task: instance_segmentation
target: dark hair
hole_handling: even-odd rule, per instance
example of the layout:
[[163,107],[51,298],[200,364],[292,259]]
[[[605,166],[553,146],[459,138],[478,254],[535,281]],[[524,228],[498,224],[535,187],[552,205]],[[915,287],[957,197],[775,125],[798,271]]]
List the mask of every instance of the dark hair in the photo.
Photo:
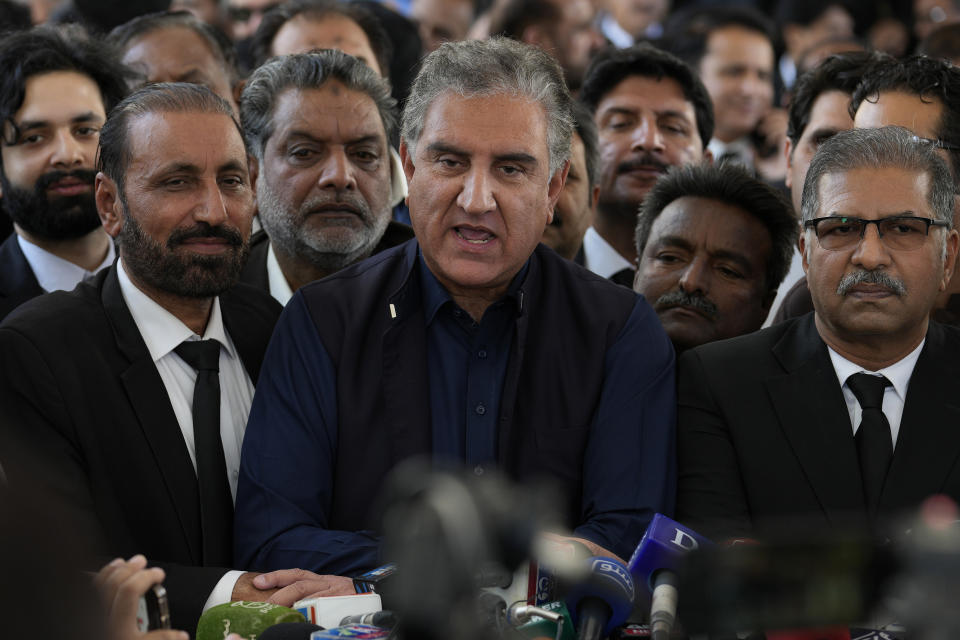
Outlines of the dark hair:
[[642,43],[625,49],[608,49],[595,56],[586,72],[579,99],[593,114],[605,95],[627,77],[638,76],[653,78],[659,81],[666,76],[679,84],[685,97],[694,106],[697,128],[705,149],[714,132],[714,115],[712,102],[706,89],[695,70],[675,56],[647,43]]
[[813,105],[821,94],[830,91],[839,91],[851,95],[860,81],[866,68],[881,55],[868,52],[851,52],[830,56],[818,66],[798,78],[788,110],[787,134],[794,150],[807,126]]
[[11,0],[0,0],[0,34],[0,38],[5,37],[7,31],[22,30],[28,29],[32,26],[30,11],[28,7]]
[[228,81],[231,86],[237,82],[236,54],[232,43],[222,31],[198,19],[191,13],[184,11],[167,11],[147,14],[135,18],[113,29],[106,38],[124,54],[131,42],[140,37],[157,30],[171,28],[184,28],[192,31],[202,38],[227,72]]
[[575,131],[579,136],[584,146],[585,164],[587,177],[588,188],[592,189],[597,181],[597,177],[599,158],[597,125],[592,113],[581,103],[574,101],[572,105],[572,113],[574,120]]
[[701,164],[672,167],[666,175],[659,179],[644,199],[640,207],[635,237],[638,254],[642,256],[655,220],[669,204],[682,197],[696,197],[714,200],[738,207],[760,220],[766,228],[771,239],[772,249],[766,265],[765,284],[767,291],[776,291],[789,270],[799,229],[790,204],[780,191],[753,176],[742,167],[731,162],[719,165]]
[[[27,81],[33,76],[58,71],[72,71],[89,77],[98,85],[106,113],[127,93],[127,80],[130,76],[128,71],[117,59],[113,51],[78,29],[60,29],[43,26],[20,32],[9,33],[0,38],[0,127],[2,131],[2,145],[15,145],[21,133],[12,118],[22,106],[25,97]],[[0,155],[0,171],[4,170]]]
[[491,34],[501,35],[521,41],[523,33],[526,28],[535,24],[554,24],[560,21],[562,17],[560,4],[548,0],[509,0],[499,16],[499,20],[491,26]]
[[288,89],[306,90],[319,88],[331,79],[338,80],[351,90],[362,92],[370,97],[376,105],[388,140],[392,139],[398,125],[398,118],[395,99],[391,96],[388,83],[369,67],[353,57],[338,50],[329,49],[315,52],[276,57],[254,71],[246,83],[242,93],[240,112],[247,143],[254,156],[262,160],[264,147],[274,131],[273,114],[278,96]]
[[131,121],[150,113],[199,113],[222,114],[230,118],[243,139],[242,132],[229,103],[205,86],[179,82],[149,84],[133,92],[111,110],[100,134],[97,158],[97,169],[115,182],[121,199],[124,198],[124,189],[126,170],[131,158],[129,135]]
[[341,16],[355,22],[364,32],[379,66],[384,74],[388,74],[392,52],[392,43],[377,18],[369,11],[364,8],[335,0],[294,0],[282,4],[267,12],[264,16],[252,39],[252,48],[255,65],[259,66],[272,57],[271,48],[276,35],[285,24],[296,17],[303,16],[311,20],[319,21],[329,16]]
[[773,24],[757,10],[746,6],[710,6],[708,7],[694,7],[688,10],[675,13],[665,24],[664,33],[658,45],[698,69],[701,61],[706,53],[707,45],[710,34],[717,30],[729,27],[739,27],[759,33],[769,41],[775,50],[779,44]]
[[850,13],[850,9],[844,0],[778,0],[774,18],[781,31],[784,25],[793,24],[808,26],[823,16],[830,7],[836,6]]
[[939,27],[932,31],[919,43],[917,53],[936,59],[953,60],[960,59],[960,23],[951,23]]
[[[925,103],[937,98],[943,105],[943,112],[937,132],[938,138],[953,145],[960,145],[960,69],[945,61],[922,56],[913,56],[900,60],[888,57],[880,59],[866,70],[862,81],[851,96],[850,115],[854,116],[862,101],[877,101],[881,92],[897,91],[915,95]],[[960,189],[960,151],[949,150],[950,166],[956,186]]]

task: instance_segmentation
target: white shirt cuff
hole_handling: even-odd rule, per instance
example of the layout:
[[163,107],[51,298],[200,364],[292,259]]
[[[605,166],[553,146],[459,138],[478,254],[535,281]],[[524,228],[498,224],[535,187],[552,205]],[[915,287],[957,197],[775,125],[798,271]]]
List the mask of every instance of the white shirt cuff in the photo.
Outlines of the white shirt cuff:
[[233,590],[238,580],[245,572],[237,570],[231,570],[224,574],[215,586],[208,598],[203,608],[203,613],[212,607],[217,605],[226,603],[231,601]]

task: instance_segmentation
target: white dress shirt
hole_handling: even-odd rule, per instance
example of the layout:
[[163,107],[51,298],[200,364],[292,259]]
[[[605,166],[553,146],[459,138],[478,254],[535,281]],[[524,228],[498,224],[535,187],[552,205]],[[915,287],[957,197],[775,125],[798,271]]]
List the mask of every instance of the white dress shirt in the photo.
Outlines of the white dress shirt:
[[624,269],[635,269],[635,265],[632,264],[622,256],[591,226],[586,230],[583,241],[584,259],[584,266],[589,270],[604,278],[608,278]]
[[49,292],[60,290],[69,291],[73,290],[80,282],[112,264],[115,258],[115,249],[113,240],[109,238],[109,247],[106,257],[93,271],[89,271],[46,250],[26,240],[18,235],[17,240],[21,250],[39,285],[44,291]]
[[707,147],[712,154],[714,163],[719,163],[725,154],[732,154],[735,156],[734,161],[749,170],[753,170],[755,152],[752,144],[746,136],[729,142],[724,142],[716,138],[712,138]]
[[885,388],[882,404],[882,410],[890,425],[893,447],[896,447],[907,392],[912,374],[925,341],[924,339],[912,352],[897,362],[878,371],[867,371],[860,366],[846,359],[828,346],[828,351],[838,378],[842,383],[842,391],[847,407],[853,431],[855,435],[862,420],[862,410],[855,396],[846,381],[852,375],[863,372],[872,375],[883,375],[892,383]]
[[[197,372],[173,351],[179,344],[187,340],[215,339],[221,344],[219,365],[221,394],[220,417],[220,430],[231,495],[235,501],[242,441],[254,391],[254,386],[224,326],[218,297],[214,300],[204,335],[200,337],[168,311],[135,286],[126,274],[123,262],[119,260],[117,273],[122,295],[155,364],[168,395],[195,470],[196,460],[192,413],[192,401]],[[221,578],[208,599],[204,609],[229,601],[236,581],[243,571],[230,571]]]
[[789,269],[787,274],[779,287],[774,300],[771,305],[769,313],[761,328],[765,328],[771,325],[775,316],[779,310],[788,291],[805,275],[802,265],[802,258],[798,249],[794,248]]
[[285,306],[293,295],[293,292],[283,273],[279,264],[271,243],[268,239],[268,247],[266,265],[269,292],[281,305]]

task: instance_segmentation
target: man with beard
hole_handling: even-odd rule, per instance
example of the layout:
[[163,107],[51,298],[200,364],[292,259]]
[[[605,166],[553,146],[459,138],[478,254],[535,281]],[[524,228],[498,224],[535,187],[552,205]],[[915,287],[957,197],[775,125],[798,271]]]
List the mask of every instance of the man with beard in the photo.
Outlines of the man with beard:
[[93,196],[94,162],[99,133],[108,111],[127,92],[122,67],[92,39],[66,36],[45,27],[5,36],[0,43],[0,205],[13,222],[15,231],[0,247],[0,320],[24,301],[49,291],[73,289],[81,280],[110,265],[115,260],[113,244],[100,225]]
[[266,290],[283,305],[302,285],[326,276],[382,250],[409,240],[414,234],[408,226],[391,221],[392,172],[396,170],[390,159],[388,142],[397,127],[396,104],[385,81],[359,60],[338,50],[278,57],[256,70],[244,86],[241,117],[253,158],[259,215],[266,234],[252,240],[251,257],[240,278],[245,282]]
[[709,342],[746,334],[760,329],[789,265],[797,235],[797,225],[789,204],[774,188],[751,176],[741,167],[727,164],[691,166],[673,169],[653,187],[641,206],[636,235],[639,264],[634,289],[648,298],[678,352]]
[[73,291],[53,293],[24,304],[0,326],[0,451],[20,450],[33,454],[0,459],[14,490],[29,475],[22,462],[35,456],[54,471],[31,485],[50,510],[64,517],[78,543],[105,559],[142,553],[165,570],[174,628],[193,629],[203,608],[234,599],[263,599],[271,594],[252,587],[253,574],[229,571],[232,564],[232,517],[241,441],[263,354],[281,307],[263,292],[236,283],[247,249],[254,206],[244,142],[229,105],[205,87],[191,84],[156,84],[141,89],[119,104],[101,130],[96,204],[106,232],[118,241],[119,261]]
[[632,286],[637,258],[634,237],[638,207],[658,178],[672,166],[695,164],[709,157],[706,146],[713,133],[713,110],[707,91],[692,68],[673,56],[645,43],[625,50],[609,50],[596,57],[587,73],[579,98],[593,113],[597,123],[600,155],[599,174],[600,195],[594,225],[586,231],[583,242],[583,265],[595,273],[628,287]]

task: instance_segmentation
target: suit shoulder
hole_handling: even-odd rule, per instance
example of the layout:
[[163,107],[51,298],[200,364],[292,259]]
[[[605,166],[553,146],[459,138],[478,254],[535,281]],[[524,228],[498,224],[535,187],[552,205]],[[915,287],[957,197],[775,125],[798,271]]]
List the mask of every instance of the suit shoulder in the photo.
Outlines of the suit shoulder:
[[803,317],[788,320],[784,322],[752,333],[723,340],[716,341],[701,345],[682,354],[679,361],[681,365],[693,359],[697,359],[712,367],[723,367],[735,363],[742,365],[750,361],[770,358],[773,347],[779,343],[786,334],[794,330],[799,322],[803,321]]
[[540,262],[541,268],[545,282],[554,277],[567,281],[569,292],[574,295],[587,298],[596,298],[598,302],[603,301],[617,301],[632,308],[639,295],[631,289],[617,284],[596,274],[582,266],[570,260],[564,258],[545,245],[539,244],[534,254]]
[[23,333],[45,333],[57,327],[80,324],[91,317],[103,315],[103,308],[97,287],[88,283],[82,283],[72,291],[56,291],[44,294],[31,299],[18,306],[0,323],[0,327],[15,329]]
[[240,282],[220,296],[224,304],[248,314],[252,314],[273,325],[282,311],[283,306],[267,292],[255,286],[246,283]]

